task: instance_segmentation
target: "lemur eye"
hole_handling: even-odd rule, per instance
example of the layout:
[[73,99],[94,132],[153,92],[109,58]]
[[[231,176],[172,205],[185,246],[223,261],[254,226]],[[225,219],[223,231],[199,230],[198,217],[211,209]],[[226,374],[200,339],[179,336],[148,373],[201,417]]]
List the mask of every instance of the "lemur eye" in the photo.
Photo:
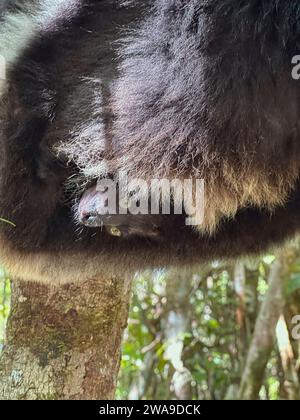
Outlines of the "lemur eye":
[[116,227],[112,227],[110,230],[110,234],[113,236],[117,237],[121,237],[122,236],[122,232]]

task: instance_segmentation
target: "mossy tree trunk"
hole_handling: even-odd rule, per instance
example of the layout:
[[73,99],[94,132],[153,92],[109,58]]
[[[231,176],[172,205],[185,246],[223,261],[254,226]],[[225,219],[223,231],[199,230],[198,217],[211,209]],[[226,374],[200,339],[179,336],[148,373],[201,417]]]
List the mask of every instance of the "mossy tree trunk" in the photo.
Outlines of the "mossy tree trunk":
[[66,400],[81,399],[114,399],[119,366],[122,335],[127,322],[130,293],[130,282],[114,278],[88,281],[77,285],[71,284],[56,288],[51,288],[37,284],[14,281],[12,285],[12,308],[7,328],[6,344],[0,360],[0,400],[62,399]]

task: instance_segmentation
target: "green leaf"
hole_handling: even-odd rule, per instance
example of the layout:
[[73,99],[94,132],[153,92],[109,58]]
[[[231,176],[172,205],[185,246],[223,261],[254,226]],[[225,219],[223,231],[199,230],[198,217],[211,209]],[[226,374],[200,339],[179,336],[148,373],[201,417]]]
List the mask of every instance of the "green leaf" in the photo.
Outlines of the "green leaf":
[[271,265],[274,261],[277,258],[273,255],[268,255],[264,257],[263,258],[264,263],[268,264],[266,265]]
[[300,289],[300,273],[296,273],[298,274],[293,274],[287,285],[286,291],[287,295],[289,295],[293,293],[299,289]]

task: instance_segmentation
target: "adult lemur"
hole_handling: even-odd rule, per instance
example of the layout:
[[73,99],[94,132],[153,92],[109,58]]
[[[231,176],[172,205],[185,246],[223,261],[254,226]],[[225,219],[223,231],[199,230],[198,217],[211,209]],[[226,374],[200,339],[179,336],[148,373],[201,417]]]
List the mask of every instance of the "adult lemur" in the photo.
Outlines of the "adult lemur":
[[[291,76],[291,59],[299,52],[300,32],[300,3],[296,0],[167,0],[140,1],[101,0],[9,0],[0,2],[0,53],[6,60],[6,80],[1,89],[0,128],[1,161],[0,176],[0,259],[11,275],[29,280],[59,283],[89,278],[105,273],[118,274],[124,267],[130,271],[146,267],[196,263],[208,259],[257,253],[294,235],[300,227],[299,151],[299,85]],[[119,238],[111,237],[105,230],[84,228],[78,232],[74,221],[69,180],[91,183],[100,177],[114,174],[119,169],[125,169],[131,174],[148,180],[154,177],[181,178],[203,178],[205,182],[205,215],[203,225],[197,229],[185,227],[184,216],[162,216],[159,222],[159,240],[141,232],[149,226],[143,219],[131,217],[128,223],[139,224],[139,234]]]

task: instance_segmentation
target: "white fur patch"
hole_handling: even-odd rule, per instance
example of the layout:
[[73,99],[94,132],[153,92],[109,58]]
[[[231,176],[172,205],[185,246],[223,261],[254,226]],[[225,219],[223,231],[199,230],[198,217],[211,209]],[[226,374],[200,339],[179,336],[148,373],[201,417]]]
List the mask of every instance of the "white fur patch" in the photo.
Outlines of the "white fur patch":
[[20,11],[16,13],[9,13],[4,17],[4,21],[1,25],[0,32],[0,54],[2,58],[2,61],[5,60],[6,66],[7,68],[11,66],[18,58],[24,50],[30,43],[34,37],[36,32],[35,24],[33,16],[23,11]]
[[80,0],[41,0],[33,5],[29,2],[20,2],[15,11],[4,12],[0,28],[0,55],[5,62],[7,68],[12,66],[36,37],[41,36],[46,32],[58,30],[62,22],[70,19],[76,14],[81,3]]

